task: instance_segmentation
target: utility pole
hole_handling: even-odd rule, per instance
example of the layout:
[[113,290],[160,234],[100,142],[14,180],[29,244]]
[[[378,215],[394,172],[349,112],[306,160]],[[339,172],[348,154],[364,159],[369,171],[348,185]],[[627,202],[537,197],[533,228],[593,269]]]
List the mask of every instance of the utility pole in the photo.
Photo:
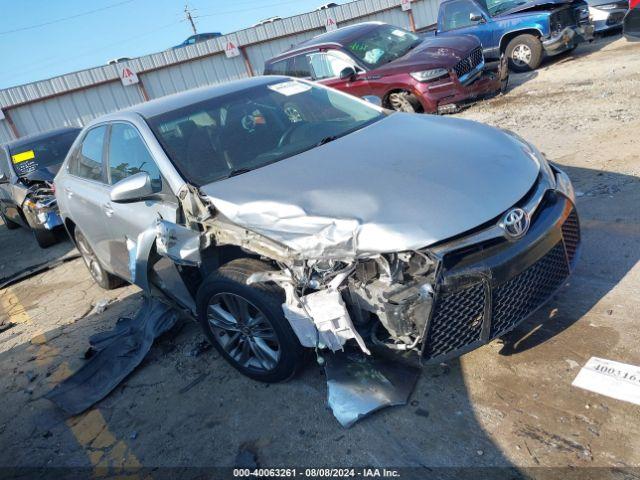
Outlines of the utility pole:
[[186,19],[191,25],[194,35],[197,34],[197,29],[190,10],[189,11],[188,3],[185,3],[185,6],[184,11]]

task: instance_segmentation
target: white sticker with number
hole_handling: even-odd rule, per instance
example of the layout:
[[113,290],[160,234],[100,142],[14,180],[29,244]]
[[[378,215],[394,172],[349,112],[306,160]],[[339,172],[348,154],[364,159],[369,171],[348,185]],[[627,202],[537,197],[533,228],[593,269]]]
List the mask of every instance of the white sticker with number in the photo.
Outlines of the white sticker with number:
[[276,92],[286,96],[290,96],[311,90],[310,86],[300,82],[292,81],[288,81],[286,82],[280,83],[268,86],[268,88]]
[[620,400],[629,402],[640,405],[640,367],[609,360],[603,359],[596,357],[592,357],[580,371],[571,385],[587,390]]

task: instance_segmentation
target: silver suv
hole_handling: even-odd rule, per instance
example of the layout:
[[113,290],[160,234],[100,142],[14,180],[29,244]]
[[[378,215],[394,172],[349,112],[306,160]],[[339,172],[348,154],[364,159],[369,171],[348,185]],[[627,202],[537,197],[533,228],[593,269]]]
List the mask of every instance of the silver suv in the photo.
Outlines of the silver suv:
[[512,133],[464,120],[391,112],[329,88],[288,77],[259,77],[155,100],[101,118],[86,126],[71,150],[54,182],[63,221],[97,283],[108,289],[126,280],[196,316],[209,339],[233,366],[250,377],[264,381],[286,380],[302,366],[305,348],[340,350],[348,342],[369,355],[371,346],[413,352],[427,362],[439,362],[468,351],[516,327],[564,284],[574,265],[581,236],[569,177],[545,159],[537,149]]

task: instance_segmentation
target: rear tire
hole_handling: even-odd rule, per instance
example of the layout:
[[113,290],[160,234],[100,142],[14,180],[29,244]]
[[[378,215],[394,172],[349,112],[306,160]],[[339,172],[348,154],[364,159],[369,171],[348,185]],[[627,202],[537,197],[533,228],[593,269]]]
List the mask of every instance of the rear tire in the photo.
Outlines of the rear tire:
[[536,36],[529,34],[520,34],[508,42],[505,52],[508,59],[510,69],[515,72],[526,72],[534,70],[540,65],[542,58],[542,45],[540,41]]
[[33,234],[36,241],[40,247],[44,249],[49,247],[57,243],[57,239],[54,232],[50,231],[51,230],[32,229]]
[[305,351],[284,315],[281,306],[284,301],[284,293],[280,288],[272,284],[261,283],[250,286],[246,284],[247,277],[256,272],[274,270],[268,263],[248,258],[241,258],[229,262],[207,277],[198,290],[197,299],[198,319],[207,338],[227,361],[241,373],[255,380],[271,383],[285,381],[294,376],[304,365],[306,358]]
[[124,282],[123,280],[109,273],[103,268],[88,242],[86,238],[78,228],[75,228],[74,235],[76,245],[94,281],[101,287],[106,290],[111,290],[121,286]]
[[7,217],[3,214],[5,213],[0,212],[0,217],[4,223],[6,225],[7,229],[12,230],[16,229],[20,227],[20,225],[6,218]]

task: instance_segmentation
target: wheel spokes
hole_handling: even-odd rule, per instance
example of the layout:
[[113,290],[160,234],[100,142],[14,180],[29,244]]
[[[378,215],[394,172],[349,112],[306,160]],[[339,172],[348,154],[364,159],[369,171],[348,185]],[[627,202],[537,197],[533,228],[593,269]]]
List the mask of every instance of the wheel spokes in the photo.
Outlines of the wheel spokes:
[[207,320],[219,343],[224,350],[232,359],[243,367],[261,370],[272,370],[277,364],[280,357],[280,345],[276,333],[267,317],[253,304],[239,295],[228,293],[221,293],[213,296],[207,308]]

